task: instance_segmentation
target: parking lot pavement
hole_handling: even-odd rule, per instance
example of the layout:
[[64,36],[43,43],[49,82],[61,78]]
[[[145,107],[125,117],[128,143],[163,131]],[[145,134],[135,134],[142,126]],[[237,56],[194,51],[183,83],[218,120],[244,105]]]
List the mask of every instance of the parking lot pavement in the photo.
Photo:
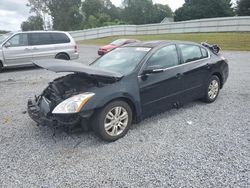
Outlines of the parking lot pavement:
[[[224,55],[229,59],[230,73],[229,79],[216,102],[212,104],[205,104],[199,101],[193,102],[178,110],[174,109],[148,119],[132,127],[125,137],[113,143],[106,143],[100,140],[91,132],[79,132],[67,134],[62,131],[58,130],[54,136],[51,129],[44,127],[37,127],[25,112],[27,100],[42,91],[49,81],[63,74],[57,74],[41,69],[18,69],[6,71],[0,74],[0,172],[0,187],[249,187],[250,183],[249,177],[250,163],[250,117],[250,52],[225,52]],[[86,63],[96,58],[96,46],[80,46],[81,56],[78,61]]]
[[86,45],[79,45],[80,56],[78,60],[76,61],[83,63],[88,64],[94,60],[99,57],[97,53],[98,49],[98,46]]

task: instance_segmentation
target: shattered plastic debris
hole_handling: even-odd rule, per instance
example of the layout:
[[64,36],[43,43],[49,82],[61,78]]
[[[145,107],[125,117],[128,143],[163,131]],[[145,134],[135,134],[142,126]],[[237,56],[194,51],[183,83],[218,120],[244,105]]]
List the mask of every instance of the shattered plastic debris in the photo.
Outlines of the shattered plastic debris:
[[3,124],[7,124],[9,122],[9,118],[7,117],[3,117],[2,122]]

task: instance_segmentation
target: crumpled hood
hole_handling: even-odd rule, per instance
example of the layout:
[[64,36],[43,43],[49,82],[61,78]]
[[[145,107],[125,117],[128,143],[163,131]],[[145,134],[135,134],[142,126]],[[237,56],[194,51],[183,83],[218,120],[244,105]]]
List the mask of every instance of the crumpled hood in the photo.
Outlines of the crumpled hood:
[[75,62],[63,60],[53,59],[49,59],[45,60],[41,60],[33,61],[33,65],[34,64],[42,68],[55,72],[68,72],[81,73],[85,75],[95,77],[95,76],[100,77],[108,78],[116,80],[116,81],[121,79],[123,76],[123,75],[117,72],[110,71],[104,70],[94,67]]

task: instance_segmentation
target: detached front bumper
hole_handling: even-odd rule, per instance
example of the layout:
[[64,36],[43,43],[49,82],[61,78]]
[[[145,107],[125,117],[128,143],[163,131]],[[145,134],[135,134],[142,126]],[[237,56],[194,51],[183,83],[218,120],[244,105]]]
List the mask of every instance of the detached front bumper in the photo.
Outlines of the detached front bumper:
[[93,111],[86,112],[77,114],[65,114],[55,115],[50,112],[48,112],[49,107],[49,103],[48,106],[44,105],[45,104],[41,105],[43,99],[37,99],[33,100],[28,100],[27,109],[27,111],[31,119],[35,121],[37,125],[54,127],[54,128],[59,127],[64,127],[71,128],[86,122],[92,115]]
[[41,124],[43,121],[40,115],[39,116],[40,112],[40,108],[36,103],[34,100],[28,100],[27,109],[29,115],[31,119],[33,119],[36,123]]

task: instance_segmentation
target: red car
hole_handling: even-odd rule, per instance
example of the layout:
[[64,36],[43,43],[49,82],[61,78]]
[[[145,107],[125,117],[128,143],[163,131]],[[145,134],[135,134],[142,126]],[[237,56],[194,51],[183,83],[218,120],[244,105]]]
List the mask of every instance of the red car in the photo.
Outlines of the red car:
[[111,50],[116,48],[130,43],[139,42],[138,40],[134,39],[118,39],[109,44],[104,46],[100,47],[98,51],[98,55],[103,55],[110,51],[111,51]]

